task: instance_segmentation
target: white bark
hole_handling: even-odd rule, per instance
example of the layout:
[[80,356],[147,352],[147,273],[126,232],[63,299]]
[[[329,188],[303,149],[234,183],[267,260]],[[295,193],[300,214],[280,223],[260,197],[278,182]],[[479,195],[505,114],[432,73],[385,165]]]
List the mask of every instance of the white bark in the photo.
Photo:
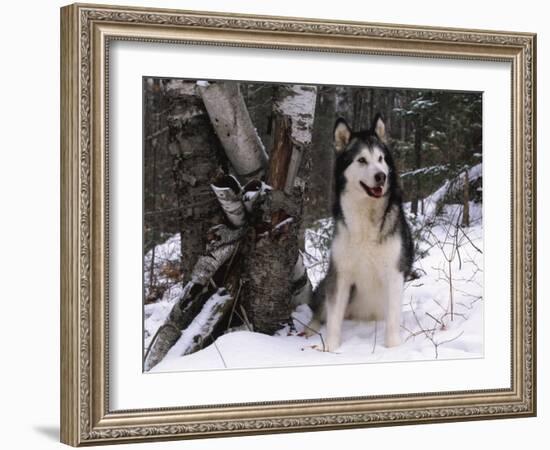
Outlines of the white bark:
[[213,126],[238,177],[242,180],[247,180],[261,175],[267,164],[268,157],[264,147],[252,123],[238,84],[234,82],[201,83],[198,88]]
[[299,146],[309,145],[311,143],[313,124],[317,92],[317,86],[295,85],[285,86],[286,90],[276,99],[274,107],[276,112],[290,117],[292,127],[291,132],[293,141]]
[[244,204],[245,208],[248,213],[252,212],[258,200],[260,200],[271,187],[259,180],[255,179],[250,181],[243,187],[242,192],[242,200]]
[[274,108],[277,113],[290,117],[291,121],[291,136],[293,144],[293,148],[284,191],[289,194],[294,186],[301,183],[297,178],[298,170],[301,164],[303,153],[306,147],[311,144],[314,117],[317,92],[317,86],[291,85],[282,90],[275,102]]
[[225,213],[227,218],[232,225],[236,227],[240,227],[244,225],[246,221],[245,208],[242,200],[241,199],[241,191],[242,189],[238,181],[233,177],[229,175],[221,178],[212,184],[211,187],[217,197],[220,204]]

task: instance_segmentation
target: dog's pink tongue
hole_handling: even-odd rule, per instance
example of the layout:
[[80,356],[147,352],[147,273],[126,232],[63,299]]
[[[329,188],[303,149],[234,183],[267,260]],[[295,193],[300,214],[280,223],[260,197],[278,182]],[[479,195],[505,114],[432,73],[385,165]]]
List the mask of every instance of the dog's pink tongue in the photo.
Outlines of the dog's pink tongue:
[[381,196],[382,192],[382,188],[380,187],[376,187],[372,189],[374,194],[378,197]]

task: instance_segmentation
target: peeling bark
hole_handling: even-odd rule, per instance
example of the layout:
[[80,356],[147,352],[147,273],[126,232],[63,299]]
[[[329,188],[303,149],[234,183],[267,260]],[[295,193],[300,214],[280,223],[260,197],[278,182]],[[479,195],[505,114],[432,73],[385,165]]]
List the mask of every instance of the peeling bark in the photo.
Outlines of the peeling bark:
[[240,227],[244,225],[246,220],[245,213],[245,208],[241,196],[242,189],[238,181],[233,176],[220,176],[210,185],[224,211],[227,218],[233,226]]
[[197,86],[217,135],[222,144],[226,154],[240,180],[247,181],[262,174],[267,164],[267,155],[251,120],[238,84],[233,82],[216,82]]
[[[280,86],[277,92],[274,104],[274,116],[285,116],[289,118],[291,126],[290,133],[290,138],[293,144],[290,159],[285,186],[283,188],[287,194],[291,193],[294,186],[299,186],[305,195],[307,195],[307,185],[311,164],[305,157],[308,153],[311,144],[317,92],[317,86],[295,85]],[[277,144],[278,138],[275,134],[274,139],[274,146]]]
[[247,183],[243,188],[243,192],[242,199],[247,213],[252,213],[255,207],[256,202],[260,200],[267,190],[272,189],[264,183],[259,180],[255,179]]

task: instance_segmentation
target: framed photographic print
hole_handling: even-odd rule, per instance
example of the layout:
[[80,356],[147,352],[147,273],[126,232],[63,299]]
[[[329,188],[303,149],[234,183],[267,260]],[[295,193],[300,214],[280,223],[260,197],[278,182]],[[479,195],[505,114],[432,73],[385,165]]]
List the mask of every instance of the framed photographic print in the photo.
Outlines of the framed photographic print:
[[126,442],[528,416],[536,414],[535,281],[535,135],[536,38],[535,34],[456,29],[75,4],[61,9],[62,167],[61,440],[72,446]]

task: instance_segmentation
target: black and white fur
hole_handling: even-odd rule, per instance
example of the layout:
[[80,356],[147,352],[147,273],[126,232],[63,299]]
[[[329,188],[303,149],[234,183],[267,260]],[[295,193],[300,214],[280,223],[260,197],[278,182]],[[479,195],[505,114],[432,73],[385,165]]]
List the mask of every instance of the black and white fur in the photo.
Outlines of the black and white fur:
[[387,145],[385,127],[381,115],[376,115],[371,129],[354,133],[343,119],[337,119],[334,129],[334,143],[336,152],[335,173],[335,197],[333,211],[335,226],[328,273],[315,292],[311,306],[315,314],[309,330],[319,330],[322,321],[327,324],[326,351],[335,351],[340,345],[343,318],[363,320],[385,320],[385,346],[390,347],[401,344],[400,330],[403,284],[411,269],[413,258],[413,245],[410,229],[403,212],[402,201],[395,164]]

